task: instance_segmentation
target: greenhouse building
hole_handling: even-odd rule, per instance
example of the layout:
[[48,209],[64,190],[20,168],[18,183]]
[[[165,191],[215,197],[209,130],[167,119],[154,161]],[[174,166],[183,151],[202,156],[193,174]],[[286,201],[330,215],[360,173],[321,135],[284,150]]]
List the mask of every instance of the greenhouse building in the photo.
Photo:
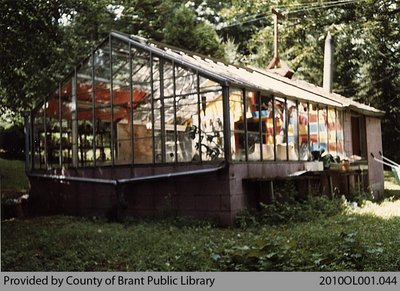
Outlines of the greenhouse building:
[[311,195],[351,195],[359,191],[369,191],[377,197],[383,193],[383,167],[371,158],[371,153],[377,155],[382,150],[381,133],[381,111],[302,81],[296,81],[264,69],[241,67],[135,36],[112,32],[90,55],[74,68],[70,75],[66,78],[25,117],[27,174],[30,181],[30,197],[34,214],[62,214],[111,217],[175,215],[215,219],[220,225],[231,225],[237,213],[246,208],[257,209],[260,203],[282,198],[282,190],[291,185],[299,197],[305,198]]

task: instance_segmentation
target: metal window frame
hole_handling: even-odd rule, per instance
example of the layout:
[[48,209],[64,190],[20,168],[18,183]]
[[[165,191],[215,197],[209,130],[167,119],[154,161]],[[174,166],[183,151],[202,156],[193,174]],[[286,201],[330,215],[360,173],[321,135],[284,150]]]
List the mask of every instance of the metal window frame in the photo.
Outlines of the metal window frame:
[[134,141],[134,129],[133,120],[134,116],[133,107],[134,103],[133,74],[132,53],[132,48],[131,43],[128,43],[129,55],[128,54],[129,67],[129,71],[130,101],[130,108],[129,112],[130,116],[130,122],[129,127],[130,125],[130,129],[131,157],[131,164],[132,166],[135,162],[134,153],[135,148]]
[[151,93],[151,114],[152,134],[152,160],[153,166],[155,163],[155,126],[154,107],[154,75],[153,77],[154,72],[153,68],[154,62],[153,58],[153,54],[150,50],[150,73]]
[[163,58],[159,58],[159,62],[160,82],[160,107],[161,105],[160,112],[160,124],[161,128],[160,129],[161,133],[160,138],[161,136],[161,163],[164,164],[166,163],[166,137],[165,116],[165,112],[164,91],[164,69],[165,61]]
[[246,109],[247,105],[247,100],[246,89],[243,88],[242,90],[243,106],[243,112],[244,130],[244,137],[245,137],[244,141],[245,153],[245,161],[248,162],[248,130],[246,114],[247,113]]
[[177,115],[176,96],[176,81],[175,62],[173,61],[172,60],[173,79],[173,101],[174,121],[174,140],[175,146],[174,159],[174,163],[178,163],[178,141],[177,122]]
[[288,127],[289,123],[288,120],[289,116],[288,107],[287,98],[284,98],[284,105],[285,105],[284,109],[285,125],[285,133],[286,151],[286,161],[289,161],[289,150],[288,133]]
[[258,126],[258,131],[260,143],[260,155],[259,160],[262,161],[263,161],[263,134],[262,132],[263,130],[261,114],[261,92],[259,91],[256,92],[256,97],[258,105]]
[[200,86],[200,78],[199,71],[196,70],[197,80],[196,86],[197,88],[197,102],[198,120],[198,136],[199,158],[200,164],[202,161],[202,149],[201,145],[202,139],[201,118],[201,108],[200,103],[201,105]]
[[112,36],[110,33],[109,37],[109,41],[110,59],[110,91],[111,111],[111,134],[110,141],[111,161],[113,167],[115,164],[115,144],[116,140],[115,137],[114,110],[114,103],[113,82],[113,53],[112,48],[113,50],[112,41]]
[[61,101],[62,93],[61,95],[62,88],[61,83],[58,83],[58,92],[59,110],[59,132],[60,136],[59,155],[59,165],[61,169],[63,165],[63,154],[62,137],[63,132],[62,127],[62,99]]
[[274,94],[272,97],[273,106],[272,104],[273,121],[273,133],[274,155],[274,161],[277,161],[277,150],[276,133],[276,129],[275,112],[275,105],[276,99]]
[[95,71],[95,50],[93,50],[92,53],[91,63],[92,67],[91,74],[92,72],[92,140],[93,160],[93,166],[96,167],[96,161],[97,163],[96,154],[96,150],[97,152],[96,145],[96,92]]
[[229,95],[229,86],[222,86],[222,91],[223,113],[223,130],[224,138],[223,136],[224,144],[224,159],[227,163],[232,161],[231,148],[230,127],[230,121],[229,104],[230,100]]
[[295,122],[297,123],[297,131],[296,129],[297,142],[294,144],[297,144],[297,161],[300,161],[300,144],[299,140],[300,138],[300,134],[299,113],[299,101],[300,100],[296,99],[296,113],[297,117]]

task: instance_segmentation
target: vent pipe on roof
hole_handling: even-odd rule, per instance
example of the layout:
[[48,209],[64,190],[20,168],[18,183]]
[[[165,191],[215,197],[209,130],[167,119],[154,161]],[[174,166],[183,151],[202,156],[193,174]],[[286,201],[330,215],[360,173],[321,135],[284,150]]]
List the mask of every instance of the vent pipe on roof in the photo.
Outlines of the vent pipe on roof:
[[333,80],[333,73],[334,63],[333,59],[334,53],[334,41],[329,31],[328,32],[328,33],[325,40],[324,57],[324,61],[323,82],[323,89],[328,92],[332,92]]

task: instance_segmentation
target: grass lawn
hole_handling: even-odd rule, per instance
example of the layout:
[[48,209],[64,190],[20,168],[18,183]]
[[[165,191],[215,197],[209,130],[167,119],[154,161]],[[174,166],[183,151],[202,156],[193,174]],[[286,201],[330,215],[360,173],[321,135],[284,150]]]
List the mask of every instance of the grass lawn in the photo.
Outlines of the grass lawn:
[[25,166],[24,161],[18,160],[11,160],[0,158],[0,166],[1,184],[2,195],[12,192],[25,192],[28,188],[28,180],[25,174]]
[[[400,270],[400,201],[395,196],[379,203],[366,202],[363,207],[357,207],[345,201],[341,204],[340,211],[321,216],[321,209],[311,209],[306,205],[289,208],[288,214],[293,210],[308,218],[274,225],[257,223],[235,228],[218,228],[206,222],[177,218],[128,220],[123,223],[110,223],[100,219],[58,216],[8,220],[1,222],[1,270],[6,271],[396,271]],[[338,206],[328,199],[323,203],[332,203],[332,207]]]
[[199,222],[182,219],[146,220],[131,220],[123,224],[111,223],[94,219],[58,216],[52,217],[40,217],[31,219],[3,221],[1,233],[2,241],[2,256],[1,267],[3,271],[226,271],[348,271],[396,271],[400,270],[400,201],[396,200],[379,204],[368,203],[362,208],[355,209],[347,208],[343,213],[320,220],[271,226],[223,229],[215,227],[205,222]]

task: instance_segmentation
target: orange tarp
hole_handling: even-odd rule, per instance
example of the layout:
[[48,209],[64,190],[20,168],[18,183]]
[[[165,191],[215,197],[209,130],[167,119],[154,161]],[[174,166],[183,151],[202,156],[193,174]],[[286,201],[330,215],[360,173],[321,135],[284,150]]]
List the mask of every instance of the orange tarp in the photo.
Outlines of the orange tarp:
[[[78,120],[87,120],[89,121],[93,119],[92,100],[92,86],[82,85],[78,87],[77,93],[78,105],[77,116]],[[130,90],[115,90],[113,93],[114,117],[114,121],[126,118],[129,120],[130,116],[129,112],[131,104],[130,99]],[[95,93],[96,106],[109,104],[110,107],[100,108],[95,108],[95,114],[96,120],[111,120],[111,106],[110,90],[99,87],[97,87]],[[47,100],[46,109],[46,115],[48,118],[59,119],[59,102],[58,98]],[[62,119],[71,120],[72,116],[71,112],[72,110],[72,104],[68,101],[64,100],[67,99],[71,100],[70,94],[66,96],[70,98],[62,98],[61,111],[62,109]],[[133,109],[137,108],[140,104],[140,103],[148,94],[144,91],[133,89]],[[65,95],[66,91],[63,92]]]

